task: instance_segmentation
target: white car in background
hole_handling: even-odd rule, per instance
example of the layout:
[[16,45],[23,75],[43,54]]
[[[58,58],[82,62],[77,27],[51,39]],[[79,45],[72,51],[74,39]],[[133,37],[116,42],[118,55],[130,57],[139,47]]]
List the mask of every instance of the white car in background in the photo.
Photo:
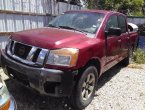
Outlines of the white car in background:
[[4,82],[1,77],[0,75],[0,110],[17,110],[16,102],[15,102],[14,98],[10,95],[6,86]]
[[136,24],[130,23],[128,23],[128,26],[129,32],[136,32],[140,29],[139,28]]

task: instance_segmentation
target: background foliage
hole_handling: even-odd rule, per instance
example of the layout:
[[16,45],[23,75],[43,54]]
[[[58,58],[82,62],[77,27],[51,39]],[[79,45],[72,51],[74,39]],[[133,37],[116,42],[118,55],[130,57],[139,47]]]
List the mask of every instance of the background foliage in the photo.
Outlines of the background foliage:
[[98,8],[99,9],[112,10],[119,11],[125,14],[130,15],[141,16],[145,15],[145,0],[88,0],[88,5],[89,3],[88,8],[90,9],[94,9]]
[[139,49],[137,49],[134,54],[134,62],[140,64],[145,64],[145,50]]

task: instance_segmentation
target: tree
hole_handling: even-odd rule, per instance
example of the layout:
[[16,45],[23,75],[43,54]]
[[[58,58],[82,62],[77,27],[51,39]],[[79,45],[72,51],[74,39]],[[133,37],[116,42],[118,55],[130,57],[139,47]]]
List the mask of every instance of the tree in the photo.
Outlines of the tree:
[[121,0],[123,1],[119,0],[99,0],[99,7],[100,9],[113,10],[124,12],[124,11],[127,12],[129,11],[131,13],[138,13],[142,12],[142,8],[145,2],[144,0]]
[[98,5],[98,0],[88,0],[88,8],[91,9],[97,9]]

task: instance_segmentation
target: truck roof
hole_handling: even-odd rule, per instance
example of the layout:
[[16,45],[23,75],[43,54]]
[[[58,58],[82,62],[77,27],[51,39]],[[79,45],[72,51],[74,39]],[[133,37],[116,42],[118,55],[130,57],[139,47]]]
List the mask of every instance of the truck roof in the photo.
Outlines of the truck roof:
[[116,13],[124,15],[125,14],[120,13],[116,11],[103,10],[73,10],[69,11],[66,12],[93,12],[106,14],[112,13]]

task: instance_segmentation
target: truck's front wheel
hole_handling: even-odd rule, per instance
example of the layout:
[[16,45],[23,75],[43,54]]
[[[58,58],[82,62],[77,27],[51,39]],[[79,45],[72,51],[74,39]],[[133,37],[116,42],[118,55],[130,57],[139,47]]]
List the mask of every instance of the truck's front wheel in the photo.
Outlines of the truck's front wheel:
[[83,73],[76,86],[76,89],[75,87],[72,95],[70,99],[71,99],[71,103],[74,108],[78,109],[82,109],[89,105],[93,99],[94,97],[95,92],[98,78],[98,72],[96,68],[97,67],[91,66],[87,68]]

